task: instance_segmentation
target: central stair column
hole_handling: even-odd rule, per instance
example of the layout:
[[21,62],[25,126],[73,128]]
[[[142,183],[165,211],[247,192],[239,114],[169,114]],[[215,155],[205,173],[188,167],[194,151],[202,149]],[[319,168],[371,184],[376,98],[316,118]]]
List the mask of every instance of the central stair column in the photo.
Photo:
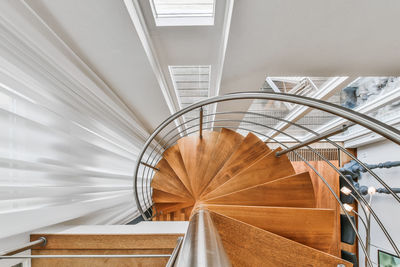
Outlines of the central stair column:
[[222,244],[220,237],[212,221],[209,211],[201,209],[199,209],[191,217],[188,229],[186,234],[178,257],[174,266],[177,267],[198,266],[219,267],[232,266]]

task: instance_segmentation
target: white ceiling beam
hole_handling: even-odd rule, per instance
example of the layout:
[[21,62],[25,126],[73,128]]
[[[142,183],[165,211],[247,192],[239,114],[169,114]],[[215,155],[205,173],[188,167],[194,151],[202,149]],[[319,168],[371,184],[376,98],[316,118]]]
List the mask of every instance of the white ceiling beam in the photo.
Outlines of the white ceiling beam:
[[274,80],[277,81],[288,83],[296,84],[305,78],[303,77],[273,77]]
[[[167,105],[171,114],[171,115],[178,111],[180,106],[177,106],[178,100],[178,96],[174,93],[173,97],[170,93],[175,91],[170,89],[167,82],[163,71],[154,45],[149,32],[141,9],[138,0],[124,0],[124,3],[141,42],[154,73]],[[173,121],[180,132],[181,137],[183,134],[183,127],[178,126],[183,123],[183,116]]]
[[[340,89],[354,80],[353,78],[347,83],[348,77],[333,77],[325,83],[323,87],[318,91],[309,97],[320,100],[325,100],[332,96],[336,91]],[[295,122],[302,118],[313,109],[307,106],[302,106],[296,105],[292,110],[284,119],[288,121]],[[288,122],[280,122],[274,127],[278,130],[283,131],[291,126]],[[271,137],[275,137],[275,136],[279,135],[279,132],[275,131],[276,130],[271,130],[267,135]]]
[[[347,135],[345,135],[343,139],[345,148],[356,148],[365,145],[380,141],[385,139],[385,138],[378,134],[374,133],[370,130],[365,128],[359,127],[360,128],[356,131],[352,132]],[[396,114],[396,116],[392,118],[388,119],[383,119],[382,122],[391,126],[397,128],[400,126],[400,114]]]
[[174,114],[177,110],[174,99],[178,98],[176,95],[175,98],[171,95],[171,91],[166,80],[159,60],[157,55],[156,50],[150,35],[142,12],[138,0],[124,0],[124,3],[134,26],[144,49],[149,61],[157,80],[171,114]]
[[[229,38],[229,35],[232,17],[233,12],[234,0],[226,0],[225,7],[225,11],[222,32],[221,39],[216,67],[215,78],[215,83],[212,87],[211,85],[209,95],[210,97],[219,95],[220,90],[224,64],[225,60],[227,46]],[[217,104],[211,105],[211,113],[215,113],[217,109]],[[213,120],[216,118],[213,116]],[[212,127],[214,124],[212,122]]]

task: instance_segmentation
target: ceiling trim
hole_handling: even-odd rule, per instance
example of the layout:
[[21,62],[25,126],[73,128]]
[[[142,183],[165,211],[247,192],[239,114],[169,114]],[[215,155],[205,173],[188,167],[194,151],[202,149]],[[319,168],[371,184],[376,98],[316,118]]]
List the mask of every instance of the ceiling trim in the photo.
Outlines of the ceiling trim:
[[[226,53],[229,37],[231,23],[232,19],[234,3],[234,0],[226,0],[224,17],[222,35],[219,50],[218,57],[215,69],[216,69],[215,76],[215,84],[212,86],[210,86],[210,97],[219,95],[220,91],[221,84],[224,64]],[[216,113],[217,108],[217,104],[211,105],[211,113]],[[215,114],[211,120],[214,121],[215,118]]]
[[[368,129],[359,127],[361,128],[360,129],[345,136],[344,136],[343,140],[345,148],[355,148],[383,140],[385,140],[385,138],[375,133]],[[400,114],[395,114],[397,115],[392,118],[388,119],[383,119],[382,122],[396,128],[398,128],[400,124]]]
[[136,0],[124,0],[124,3],[141,42],[151,66],[155,75],[161,90],[171,114],[174,114],[177,110],[174,99],[171,95],[171,91],[166,80],[159,60],[153,43],[150,35],[142,12],[140,6],[139,2]]

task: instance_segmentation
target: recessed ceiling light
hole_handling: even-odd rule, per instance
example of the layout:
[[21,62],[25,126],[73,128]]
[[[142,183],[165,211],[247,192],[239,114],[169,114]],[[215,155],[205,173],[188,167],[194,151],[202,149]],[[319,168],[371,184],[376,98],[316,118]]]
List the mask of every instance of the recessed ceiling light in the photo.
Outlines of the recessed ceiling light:
[[156,26],[199,26],[214,25],[215,4],[215,0],[149,0],[150,2],[153,13],[155,20]]

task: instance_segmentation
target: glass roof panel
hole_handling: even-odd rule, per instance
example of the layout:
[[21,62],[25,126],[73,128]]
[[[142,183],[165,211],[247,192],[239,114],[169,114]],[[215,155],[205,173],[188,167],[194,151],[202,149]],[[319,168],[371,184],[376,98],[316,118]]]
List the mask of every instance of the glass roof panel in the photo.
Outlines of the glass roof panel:
[[[170,73],[173,84],[176,94],[178,98],[179,105],[181,109],[186,107],[194,103],[205,99],[209,97],[210,79],[210,72],[211,66],[169,66]],[[184,120],[188,121],[199,116],[199,110],[195,110],[184,115]],[[189,127],[193,125],[198,124],[198,120],[194,120],[186,125]],[[203,113],[205,116],[207,113],[207,107],[205,107]],[[208,117],[206,117],[204,121],[207,121]]]
[[151,5],[156,24],[158,26],[184,26],[207,25],[214,25],[215,0],[150,0]]

